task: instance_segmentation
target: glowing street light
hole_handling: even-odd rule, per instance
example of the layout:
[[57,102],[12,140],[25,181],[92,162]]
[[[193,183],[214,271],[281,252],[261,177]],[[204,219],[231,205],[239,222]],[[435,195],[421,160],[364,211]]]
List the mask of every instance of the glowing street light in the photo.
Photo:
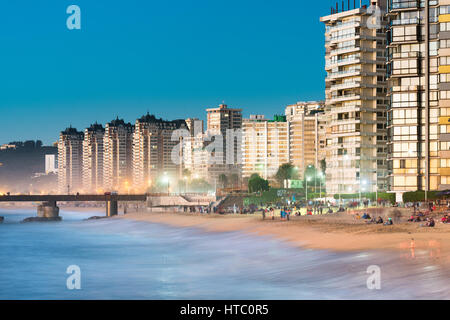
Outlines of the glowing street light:
[[170,184],[170,180],[167,174],[167,172],[165,172],[163,173],[162,182],[166,184],[167,184],[167,192],[169,195],[170,191],[169,193]]
[[308,203],[308,182],[312,181],[311,180],[311,177],[307,177],[306,180],[306,203]]
[[322,198],[322,186],[324,175],[321,170],[318,174],[319,178],[319,186],[320,198]]

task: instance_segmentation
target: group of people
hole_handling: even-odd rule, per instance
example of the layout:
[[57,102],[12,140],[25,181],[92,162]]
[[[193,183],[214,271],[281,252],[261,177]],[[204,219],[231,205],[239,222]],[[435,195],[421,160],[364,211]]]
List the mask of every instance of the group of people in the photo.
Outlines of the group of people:
[[372,217],[367,213],[365,213],[361,216],[360,217],[358,213],[356,216],[357,219],[369,220],[365,222],[368,224],[389,225],[393,225],[393,219],[389,217],[385,223],[384,219],[380,216],[378,218]]
[[441,220],[442,223],[446,224],[450,223],[450,216],[447,214],[445,214],[443,218]]
[[425,223],[426,224],[422,224],[421,227],[433,227],[431,228],[435,227],[435,221],[431,216],[430,218],[426,218]]
[[[432,217],[428,217],[423,213],[419,211],[420,212],[416,215],[411,215],[411,216],[408,220],[408,222],[415,222],[413,223],[426,222],[424,223],[419,226],[424,227],[435,227],[435,221]],[[442,223],[450,223],[450,217],[446,214],[441,220]],[[431,213],[433,210],[431,207],[430,209]]]

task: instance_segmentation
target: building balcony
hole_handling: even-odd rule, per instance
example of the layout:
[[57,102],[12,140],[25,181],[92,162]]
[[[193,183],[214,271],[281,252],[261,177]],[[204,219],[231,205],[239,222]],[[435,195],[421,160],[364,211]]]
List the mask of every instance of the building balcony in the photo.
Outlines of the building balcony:
[[354,64],[361,64],[361,58],[357,57],[359,58],[352,58],[342,59],[332,62],[327,62],[325,68],[326,70],[330,70],[337,67]]
[[326,79],[326,81],[332,81],[336,79],[347,77],[360,76],[361,74],[361,69],[352,69],[350,70],[335,72],[328,73],[328,75]]
[[390,24],[390,26],[408,25],[415,24],[419,24],[421,20],[418,18],[413,18],[409,19],[402,19],[392,20]]
[[348,95],[332,96],[329,102],[332,104],[342,102],[355,100],[359,100],[361,99],[361,95],[359,94],[346,94]]
[[333,26],[327,26],[326,29],[326,34],[327,34],[339,31],[343,29],[355,27],[359,27],[361,25],[361,21],[360,21],[356,19],[343,23],[339,23]]
[[[363,86],[361,82],[359,81],[351,81],[353,82],[348,82],[340,84],[332,85],[329,90],[331,92],[332,92],[345,89],[360,88]],[[366,86],[365,84],[364,86]]]
[[393,87],[389,87],[389,93],[404,92],[416,92],[422,90],[422,86],[391,86]]
[[396,13],[401,11],[416,10],[420,9],[420,0],[402,1],[393,1],[391,0],[390,5],[389,3],[390,13]]

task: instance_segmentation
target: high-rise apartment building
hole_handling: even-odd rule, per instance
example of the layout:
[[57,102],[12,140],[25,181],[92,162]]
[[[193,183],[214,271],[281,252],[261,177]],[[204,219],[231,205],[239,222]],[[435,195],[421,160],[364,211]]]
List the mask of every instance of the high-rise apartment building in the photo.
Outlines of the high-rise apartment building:
[[103,172],[103,179],[104,189],[107,190],[128,191],[131,186],[132,170],[132,154],[133,132],[133,125],[117,118],[109,123],[106,124],[103,142],[104,148],[103,159],[104,157]]
[[295,104],[287,106],[285,110],[285,114],[289,129],[289,156],[288,161],[299,169],[299,176],[302,178],[307,167],[312,165],[319,170],[321,169],[321,163],[326,157],[326,116],[324,112],[324,102],[299,102]]
[[289,162],[289,126],[285,116],[275,116],[273,120],[269,120],[261,115],[251,115],[249,119],[243,119],[242,164],[242,174],[243,178],[247,178],[256,172],[265,179],[270,179],[274,177],[281,165]]
[[80,132],[71,127],[60,133],[58,144],[58,188],[60,193],[67,193],[80,192],[82,185],[82,174],[83,132]]
[[390,20],[390,28],[388,34],[388,73],[390,85],[390,102],[388,115],[390,167],[390,189],[397,194],[397,200],[401,201],[403,192],[419,190],[450,190],[450,0],[409,1],[391,0],[388,7],[388,16]]
[[372,1],[372,6],[367,6],[339,11],[332,10],[332,14],[321,18],[326,27],[325,37],[326,57],[326,101],[325,106],[327,117],[327,155],[326,160],[327,190],[329,194],[365,192],[373,192],[386,189],[387,163],[387,140],[386,117],[388,100],[386,96],[387,87],[386,80],[386,20],[379,12],[386,9],[386,0]]
[[185,121],[187,128],[188,129],[191,136],[195,136],[195,135],[204,133],[204,121],[197,118],[189,118],[185,120]]
[[242,134],[242,109],[233,109],[222,103],[218,108],[213,108],[207,109],[207,140],[211,140],[217,145],[221,145],[220,149],[216,149],[207,155],[211,158],[208,161],[209,170],[211,179],[217,180],[218,176],[222,174],[230,175],[233,174],[241,175],[241,168],[242,156],[241,152]]
[[208,151],[204,148],[207,144],[207,137],[203,130],[203,122],[202,120],[190,118],[190,119],[185,120],[189,131],[189,136],[183,137],[183,167],[191,172],[191,177],[195,179],[203,179],[211,183],[215,183],[210,178],[208,174],[208,159],[209,161]]
[[83,185],[84,192],[96,192],[103,189],[103,176],[104,154],[104,147],[103,142],[105,131],[102,125],[96,123],[85,129],[83,145],[83,167],[82,171]]
[[53,173],[57,173],[57,158],[55,154],[46,154],[45,157],[45,174]]
[[[147,114],[136,121],[135,130],[133,137],[133,183],[136,188],[141,189],[145,189],[151,184],[155,182],[157,178],[165,172],[178,179],[182,167],[181,140],[174,132],[181,129],[188,130],[185,120],[166,121],[149,114]],[[172,153],[177,152],[174,148],[179,145],[178,159],[172,159]]]

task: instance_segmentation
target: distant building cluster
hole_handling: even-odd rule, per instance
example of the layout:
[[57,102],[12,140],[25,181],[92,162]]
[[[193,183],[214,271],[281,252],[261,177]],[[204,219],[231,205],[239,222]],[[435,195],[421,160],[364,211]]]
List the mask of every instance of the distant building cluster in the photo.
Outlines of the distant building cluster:
[[[207,125],[205,130],[203,121],[195,118],[180,120],[166,121],[149,114],[137,119],[134,125],[117,118],[104,126],[95,123],[82,132],[70,127],[61,133],[58,144],[58,185],[60,193],[83,192],[102,192],[119,190],[145,191],[164,177],[169,177],[175,183],[186,179],[188,174],[190,179],[201,179],[216,187],[221,175],[227,176],[235,187],[240,187],[243,181],[254,173],[259,173],[264,179],[272,179],[281,164],[292,162],[303,170],[309,165],[318,165],[325,156],[324,104],[319,102],[306,102],[286,107],[285,115],[277,116],[269,120],[261,115],[251,115],[249,119],[243,119],[241,109],[234,109],[222,104],[215,108],[207,109]],[[298,151],[296,146],[303,143],[305,147]]]

